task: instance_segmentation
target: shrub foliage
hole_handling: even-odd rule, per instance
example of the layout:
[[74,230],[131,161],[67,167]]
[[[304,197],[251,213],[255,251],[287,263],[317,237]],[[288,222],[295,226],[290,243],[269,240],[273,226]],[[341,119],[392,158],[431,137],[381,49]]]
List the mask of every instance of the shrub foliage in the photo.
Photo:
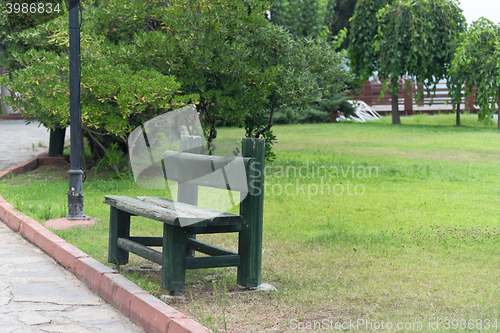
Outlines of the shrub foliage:
[[[320,102],[345,91],[350,75],[340,53],[324,40],[295,38],[283,28],[269,23],[265,15],[270,3],[258,0],[241,1],[223,0],[132,0],[124,4],[122,0],[88,0],[83,2],[83,20],[81,29],[81,78],[82,126],[89,139],[95,142],[95,154],[104,155],[118,143],[125,149],[127,135],[134,128],[146,120],[189,103],[196,103],[208,142],[217,136],[216,125],[221,123],[236,124],[245,128],[247,137],[265,137],[268,141],[268,157],[272,156],[271,148],[274,138],[272,131],[274,113],[277,108],[287,106],[299,107]],[[63,15],[36,28],[8,34],[1,43],[5,51],[1,65],[12,73],[10,79],[3,77],[2,82],[9,85],[16,93],[8,101],[26,115],[37,119],[48,127],[67,127],[69,122],[68,37],[68,15]]]

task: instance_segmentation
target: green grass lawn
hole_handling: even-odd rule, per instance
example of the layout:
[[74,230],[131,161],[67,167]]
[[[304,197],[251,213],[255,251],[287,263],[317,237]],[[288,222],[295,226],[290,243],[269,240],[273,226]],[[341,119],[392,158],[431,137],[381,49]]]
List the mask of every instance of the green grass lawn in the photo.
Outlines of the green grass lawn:
[[[479,123],[473,115],[462,115],[462,127],[454,127],[454,115],[420,116],[402,118],[402,126],[393,126],[387,117],[378,122],[275,126],[277,160],[267,165],[263,248],[262,281],[274,285],[279,291],[270,293],[238,292],[235,268],[188,271],[187,300],[173,301],[172,306],[197,318],[204,324],[220,332],[287,332],[316,321],[324,327],[351,321],[365,324],[357,327],[360,332],[369,330],[369,323],[422,323],[422,330],[440,332],[457,330],[467,321],[469,331],[497,331],[500,307],[500,134],[496,129],[496,122]],[[0,181],[0,194],[22,211],[40,221],[59,217],[66,213],[67,183],[66,171],[44,169]],[[85,213],[102,221],[91,228],[55,232],[101,262],[106,262],[109,206],[102,204],[104,194],[136,195],[164,195],[163,191],[141,190],[126,177],[114,179],[91,175],[84,185]],[[158,274],[127,275],[158,297],[165,292],[160,289]],[[158,222],[141,220],[132,226],[134,234],[158,235],[162,229]],[[243,129],[223,128],[219,130],[219,141],[238,141],[244,134]],[[237,243],[234,235],[212,236],[203,237],[218,245],[234,249]],[[133,256],[130,266],[146,263]]]

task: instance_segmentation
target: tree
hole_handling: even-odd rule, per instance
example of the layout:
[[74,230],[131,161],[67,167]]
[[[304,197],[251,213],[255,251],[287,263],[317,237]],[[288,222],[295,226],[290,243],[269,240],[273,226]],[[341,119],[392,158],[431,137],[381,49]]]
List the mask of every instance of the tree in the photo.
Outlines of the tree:
[[[84,135],[89,138],[92,150],[96,158],[105,157],[110,166],[114,166],[115,172],[121,149],[126,149],[127,136],[130,131],[146,120],[160,114],[197,100],[199,96],[179,93],[180,84],[171,76],[166,76],[154,71],[132,69],[125,64],[120,63],[114,58],[116,47],[104,41],[104,37],[96,35],[93,31],[92,20],[88,20],[83,26],[81,42],[82,52],[81,98],[82,102],[81,116]],[[1,77],[0,82],[7,84],[19,95],[6,98],[9,104],[22,109],[25,116],[36,119],[48,128],[67,127],[69,123],[68,22],[65,15],[31,30],[23,31],[9,35],[10,44],[5,62],[11,66],[11,78]]]
[[[137,31],[133,40],[133,47],[136,51],[124,60],[133,67],[146,67],[175,77],[181,83],[183,91],[200,95],[200,100],[197,106],[209,141],[217,137],[216,124],[220,121],[245,127],[247,137],[265,137],[268,143],[266,148],[271,149],[274,138],[271,128],[275,109],[283,105],[303,105],[326,98],[319,86],[326,85],[325,93],[334,89],[338,92],[345,91],[345,82],[351,78],[339,55],[324,41],[307,41],[299,37],[295,38],[283,28],[269,23],[264,14],[269,7],[268,3],[256,0],[244,2],[224,0],[200,2],[193,0],[177,0],[165,9],[162,21],[155,28]],[[113,0],[108,3],[99,22],[113,22],[119,19],[126,20],[127,14],[120,1]],[[307,50],[321,44],[320,49],[324,50],[322,57],[308,55]],[[103,35],[114,34],[111,26],[102,26]],[[317,61],[329,68],[320,72],[315,69],[320,66]],[[268,149],[268,157],[273,156]],[[331,74],[321,78],[324,73]]]
[[325,39],[335,44],[338,49],[346,49],[348,45],[348,39],[346,36],[349,30],[349,20],[353,13],[357,0],[271,0],[271,13],[270,18],[273,23],[282,26],[294,35],[294,37],[305,37]]
[[[27,29],[32,28],[54,19],[63,14],[67,13],[64,1],[60,0],[48,2],[41,0],[30,0],[22,2],[16,2],[12,1],[0,0],[0,26],[0,76],[7,74],[10,67],[4,60],[8,58],[8,49],[12,42],[8,37],[10,34],[20,32]],[[2,104],[6,86],[1,85],[2,95],[0,98],[0,105],[2,109],[7,105]]]
[[[329,67],[334,69],[335,75],[328,70],[322,73],[318,72],[312,73],[308,80],[312,83],[308,87],[314,87],[314,79],[320,86],[332,79],[343,77],[344,83],[348,83],[351,79],[344,75],[341,67],[345,62],[345,55],[335,52],[342,44],[346,36],[346,29],[339,29],[333,37],[328,27],[334,16],[332,11],[336,8],[336,2],[332,0],[328,1],[316,1],[312,0],[304,1],[295,0],[289,1],[273,0],[271,4],[271,21],[275,24],[283,27],[292,33],[295,41],[290,41],[290,45],[294,44],[291,50],[302,58],[308,58],[292,64],[293,76],[297,78],[301,75],[308,73],[307,68],[313,68],[306,64],[320,58],[311,54],[308,50],[313,49],[318,51],[317,55],[321,54],[326,63],[336,62]],[[316,95],[317,99],[310,103],[295,105],[285,101],[279,110],[281,119],[284,115],[284,109],[288,113],[292,112],[295,119],[307,119],[307,121],[325,121],[333,115],[340,113],[352,116],[350,107],[345,107],[343,102],[347,98],[342,89],[333,94],[329,91],[314,88],[309,94],[303,96]],[[271,117],[278,108],[278,104],[274,103],[270,113]],[[306,39],[314,40],[313,44],[307,44]],[[330,73],[330,78],[321,74]],[[303,88],[308,86],[302,83]],[[292,79],[286,81],[291,83]]]
[[[351,43],[349,53],[353,70],[363,82],[377,69],[380,78],[384,81],[384,92],[390,79],[389,90],[392,96],[392,121],[394,125],[400,123],[397,99],[399,77],[408,76],[413,78],[418,82],[422,82],[429,92],[441,78],[447,78],[447,70],[450,66],[454,51],[453,46],[458,34],[465,29],[465,20],[457,3],[452,0],[396,0],[381,6],[382,1],[367,0],[358,3],[352,21]],[[376,10],[376,24],[369,16],[373,15]],[[373,24],[371,31],[367,31],[367,24]],[[424,94],[422,89],[419,94]],[[364,22],[364,18],[369,18]]]
[[0,41],[3,41],[6,35],[13,32],[18,32],[35,27],[44,23],[52,20],[66,13],[67,1],[59,0],[51,0],[50,2],[43,0],[28,0],[20,2],[0,0],[0,7],[2,15],[0,19],[0,26],[2,26],[2,30],[0,33]]
[[325,24],[325,20],[327,15],[327,9],[329,5],[328,0],[271,0],[271,21],[275,24],[281,25],[296,37],[326,38],[330,36],[330,32]]
[[[453,103],[459,111],[462,87],[465,82],[467,94],[471,94],[471,86],[476,86],[477,90],[476,97],[476,102],[479,107],[478,119],[492,118],[495,108],[495,104],[500,105],[500,27],[492,22],[484,18],[480,18],[471,25],[468,30],[461,33],[460,35],[450,71],[450,75],[453,79],[449,84]],[[497,126],[500,130],[500,119]],[[498,113],[500,116],[500,106]]]
[[350,66],[352,70],[357,76],[359,83],[364,83],[377,69],[377,63],[379,56],[379,52],[373,47],[373,43],[377,34],[379,24],[377,18],[377,14],[379,10],[385,7],[391,0],[363,0],[357,2],[354,13],[350,20],[351,31],[349,36],[350,40],[348,51],[350,62]]
[[330,40],[346,29],[346,37],[340,45],[340,49],[347,49],[349,45],[350,25],[349,20],[353,16],[357,1],[358,0],[329,0],[326,15],[325,24],[329,29],[331,33],[328,40]]
[[[267,157],[272,156],[271,148],[274,138],[272,132],[273,110],[282,105],[302,105],[323,99],[329,94],[342,92],[351,75],[341,58],[327,42],[295,38],[283,28],[269,23],[264,15],[270,4],[259,0],[240,1],[224,0],[173,0],[168,2],[161,0],[130,0],[125,6],[122,0],[94,1],[89,0],[85,2],[86,15],[82,28],[82,119],[85,131],[100,153],[110,157],[117,144],[125,144],[126,135],[143,121],[187,103],[196,102],[207,140],[211,142],[217,135],[216,125],[221,122],[236,124],[245,128],[247,137],[266,137]],[[67,92],[67,22],[60,18],[27,33],[29,37],[42,36],[43,47],[29,52],[22,52],[22,46],[10,55],[18,69],[13,74],[11,85],[21,93],[22,98],[10,102],[27,107],[25,112],[37,117],[48,126],[67,126],[67,103],[64,96]]]

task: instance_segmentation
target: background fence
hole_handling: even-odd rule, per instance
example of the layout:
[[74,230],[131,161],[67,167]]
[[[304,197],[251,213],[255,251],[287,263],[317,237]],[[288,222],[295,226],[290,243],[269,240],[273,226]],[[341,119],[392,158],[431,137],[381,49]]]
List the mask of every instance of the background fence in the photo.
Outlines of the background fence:
[[[455,111],[452,106],[451,99],[448,94],[449,90],[446,86],[446,82],[442,81],[437,84],[435,94],[431,91],[429,96],[425,88],[423,98],[417,100],[419,87],[414,82],[408,83],[406,88],[403,86],[406,81],[400,80],[398,92],[398,99],[399,111],[406,114],[425,113],[450,113]],[[351,98],[363,101],[372,107],[378,112],[386,113],[391,111],[391,97],[388,87],[383,98],[379,100],[380,94],[382,90],[383,84],[374,82],[367,81],[359,94],[353,94]],[[464,91],[462,91],[462,100],[460,110],[467,110],[472,113],[477,113],[477,108],[474,104],[476,90],[474,86],[471,95],[466,97]]]

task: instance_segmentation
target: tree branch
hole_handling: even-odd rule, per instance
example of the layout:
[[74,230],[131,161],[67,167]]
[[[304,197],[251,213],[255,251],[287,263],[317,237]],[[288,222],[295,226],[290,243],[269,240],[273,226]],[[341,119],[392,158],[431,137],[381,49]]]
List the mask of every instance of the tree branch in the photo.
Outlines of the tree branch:
[[273,119],[275,110],[275,106],[273,105],[271,108],[271,112],[268,124],[266,127],[258,131],[256,135],[256,138],[259,138],[260,135],[263,134],[270,129],[273,125]]
[[[82,128],[87,132],[90,137],[102,150],[105,154],[106,156],[108,153],[106,149],[93,135],[90,130],[89,130],[85,127]],[[115,173],[119,174],[120,173],[115,163],[112,163],[111,167]]]

